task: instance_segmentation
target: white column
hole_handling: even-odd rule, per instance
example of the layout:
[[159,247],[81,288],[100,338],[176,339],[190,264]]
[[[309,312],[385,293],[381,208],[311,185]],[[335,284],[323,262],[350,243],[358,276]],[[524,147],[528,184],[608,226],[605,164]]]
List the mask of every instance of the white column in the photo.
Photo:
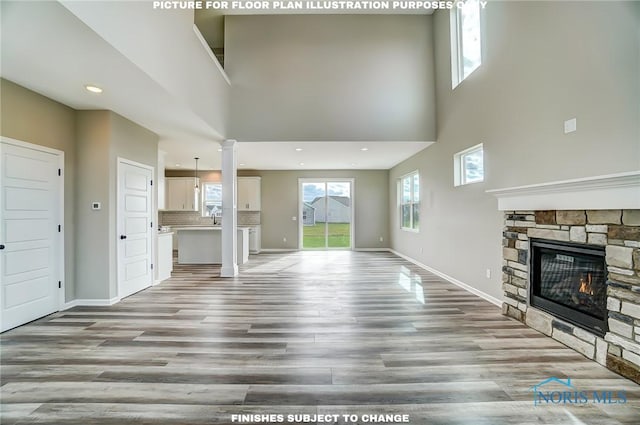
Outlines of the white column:
[[222,144],[222,233],[222,260],[221,277],[234,277],[238,275],[237,256],[237,208],[236,201],[237,185],[236,144],[236,140],[225,140]]

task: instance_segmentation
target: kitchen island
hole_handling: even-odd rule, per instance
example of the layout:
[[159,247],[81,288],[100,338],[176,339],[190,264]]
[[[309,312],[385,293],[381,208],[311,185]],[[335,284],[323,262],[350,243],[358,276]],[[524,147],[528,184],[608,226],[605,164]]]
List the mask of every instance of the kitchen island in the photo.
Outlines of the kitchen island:
[[[178,264],[222,264],[222,231],[221,226],[172,226],[172,231],[176,231],[178,236]],[[249,248],[249,229],[237,227],[237,264],[240,265],[248,262]]]

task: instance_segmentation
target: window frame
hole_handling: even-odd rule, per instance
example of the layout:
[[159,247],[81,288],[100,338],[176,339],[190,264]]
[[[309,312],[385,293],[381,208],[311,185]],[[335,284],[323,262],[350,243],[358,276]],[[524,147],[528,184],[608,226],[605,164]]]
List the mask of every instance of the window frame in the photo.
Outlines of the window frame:
[[[201,193],[200,206],[201,204],[200,213],[201,217],[206,218],[212,218],[212,216],[206,214],[206,208],[207,204],[206,195],[206,185],[214,185],[222,187],[222,183],[217,181],[207,181],[205,182],[201,182]],[[220,201],[220,211],[222,211],[222,195]],[[222,215],[218,215],[219,218]],[[214,202],[213,200],[209,202]]]
[[[483,143],[479,143],[455,154],[454,155],[454,185],[455,187],[484,182],[485,178],[484,155],[484,148]],[[480,180],[468,181],[466,177],[465,157],[478,151],[482,151],[482,177]]]
[[[420,209],[420,193],[421,187],[419,170],[415,170],[406,174],[405,174],[398,178],[397,184],[398,190],[398,209],[400,229],[404,231],[419,233],[420,227],[419,213],[417,223],[414,217],[414,207]],[[405,203],[403,198],[404,190],[404,182],[406,178],[410,181],[409,190],[410,198],[408,203]],[[403,208],[406,204],[409,206],[409,221],[410,227],[405,227],[403,221]],[[418,183],[417,202],[415,198],[414,177],[417,177]]]
[[[484,26],[482,8],[478,1],[478,18],[480,53],[480,61],[477,66],[466,75],[464,75],[464,63],[463,56],[464,50],[462,28],[462,7],[453,7],[450,11],[450,42],[452,85],[452,90],[462,83],[465,79],[482,66],[483,60],[483,28]],[[467,3],[468,0],[462,0],[463,3]]]

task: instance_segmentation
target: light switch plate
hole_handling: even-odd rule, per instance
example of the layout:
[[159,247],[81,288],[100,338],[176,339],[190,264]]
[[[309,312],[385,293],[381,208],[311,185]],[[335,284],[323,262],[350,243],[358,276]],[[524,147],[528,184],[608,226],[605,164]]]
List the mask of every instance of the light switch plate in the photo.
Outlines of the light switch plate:
[[101,208],[101,203],[99,202],[92,202],[91,206],[92,210],[100,210]]

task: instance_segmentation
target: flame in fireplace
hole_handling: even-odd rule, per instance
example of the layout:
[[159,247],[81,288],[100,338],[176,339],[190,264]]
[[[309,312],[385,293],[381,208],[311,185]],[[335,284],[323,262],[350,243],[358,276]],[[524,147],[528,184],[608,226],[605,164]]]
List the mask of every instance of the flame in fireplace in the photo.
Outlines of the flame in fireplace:
[[594,295],[594,291],[592,285],[592,274],[588,272],[586,281],[581,274],[580,281],[579,292],[582,293],[590,295]]

